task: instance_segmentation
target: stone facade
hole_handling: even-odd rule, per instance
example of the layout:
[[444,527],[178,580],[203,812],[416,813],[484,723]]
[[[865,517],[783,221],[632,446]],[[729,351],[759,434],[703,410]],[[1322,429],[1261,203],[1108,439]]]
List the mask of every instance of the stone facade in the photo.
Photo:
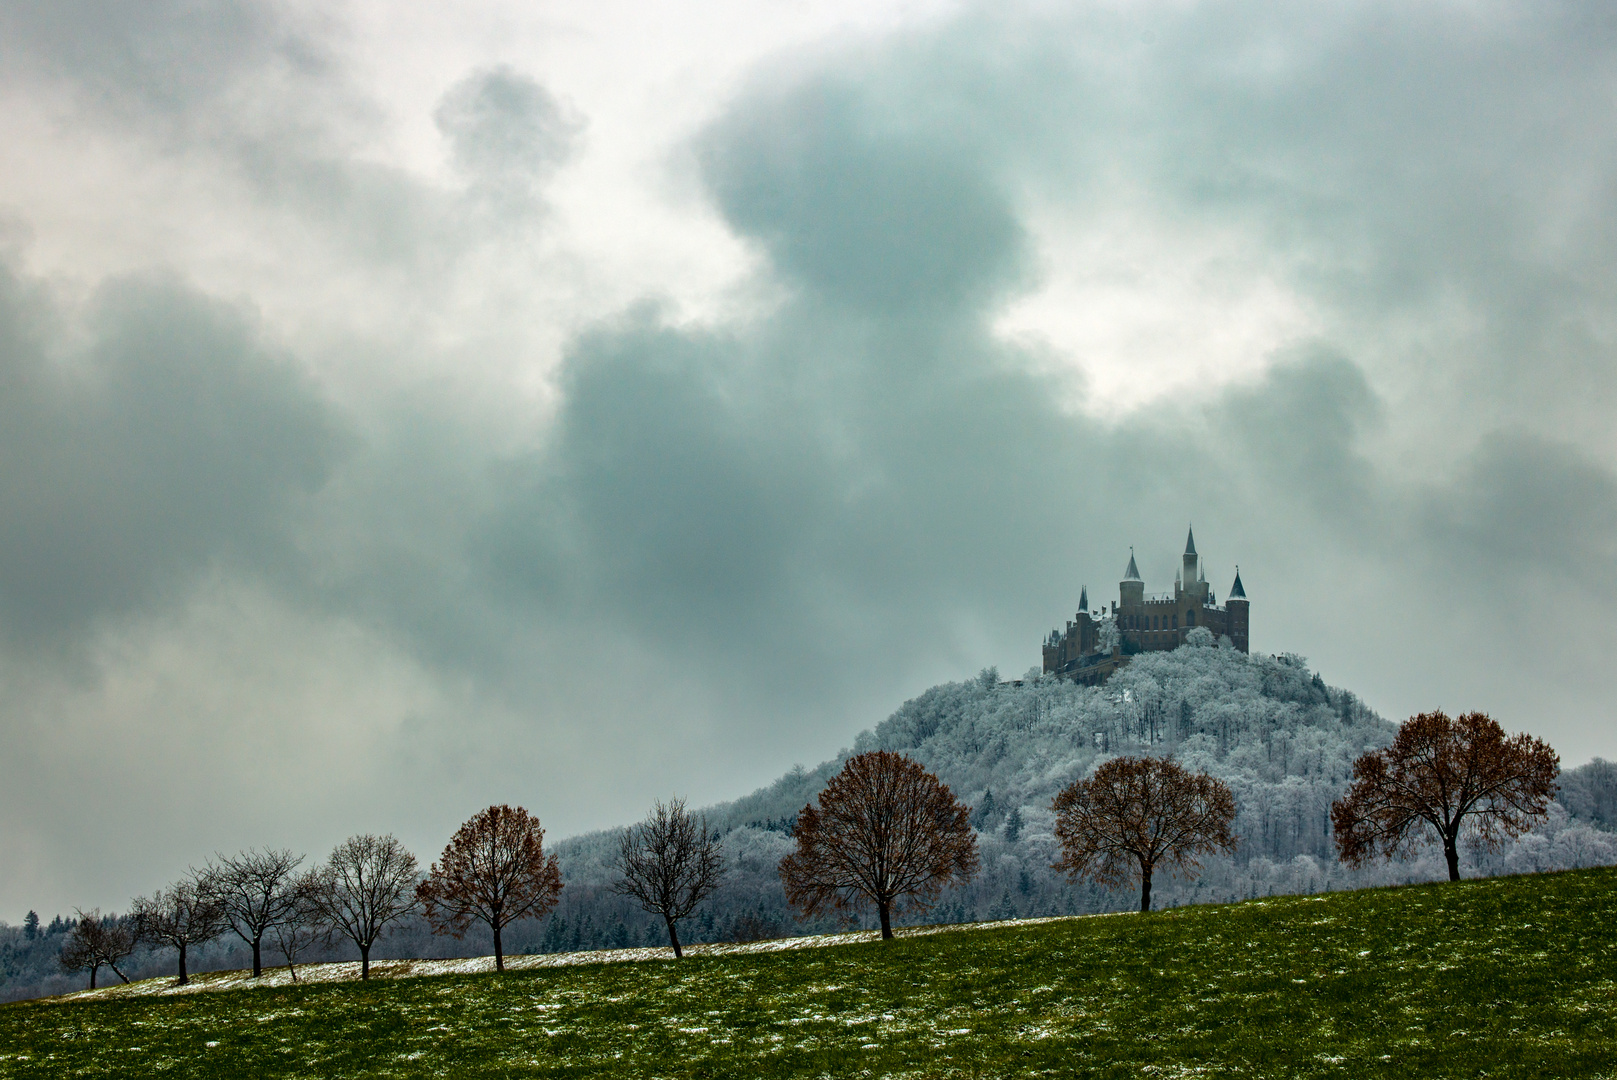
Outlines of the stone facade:
[[[1249,604],[1238,570],[1224,606],[1217,605],[1195,547],[1192,529],[1171,594],[1147,596],[1132,551],[1125,576],[1119,585],[1119,598],[1109,609],[1089,610],[1087,588],[1081,590],[1079,610],[1064,631],[1052,631],[1043,648],[1043,671],[1088,684],[1099,684],[1137,653],[1176,649],[1195,627],[1206,627],[1216,638],[1227,637],[1243,653],[1249,649]],[[1114,639],[1103,649],[1103,634]]]

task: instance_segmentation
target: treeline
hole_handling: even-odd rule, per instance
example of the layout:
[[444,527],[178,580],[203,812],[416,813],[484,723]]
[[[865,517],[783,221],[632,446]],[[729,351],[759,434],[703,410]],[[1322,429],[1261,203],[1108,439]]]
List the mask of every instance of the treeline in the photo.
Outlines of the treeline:
[[[1017,683],[1002,683],[994,672],[933,688],[905,704],[836,759],[813,769],[795,768],[766,789],[705,811],[706,827],[724,850],[725,876],[679,923],[686,942],[755,939],[833,929],[846,923],[829,913],[805,920],[787,903],[778,868],[793,848],[797,816],[855,753],[889,749],[923,764],[969,806],[982,868],[915,921],[953,922],[1127,909],[1134,902],[1128,891],[1069,881],[1051,867],[1061,859],[1052,804],[1058,792],[1119,755],[1164,756],[1225,783],[1235,795],[1234,854],[1208,856],[1196,878],[1158,881],[1158,906],[1440,879],[1448,874],[1440,845],[1417,845],[1407,858],[1353,868],[1338,861],[1330,813],[1349,786],[1355,759],[1388,746],[1397,730],[1347,691],[1327,686],[1300,656],[1250,656],[1203,641],[1172,652],[1142,655],[1102,687],[1083,687],[1031,674]],[[564,886],[547,916],[510,925],[503,944],[511,954],[666,945],[664,921],[617,891],[619,830],[566,839],[553,847]],[[1561,774],[1557,799],[1528,832],[1493,848],[1462,835],[1458,853],[1469,875],[1527,872],[1617,863],[1617,765],[1599,760]],[[0,997],[13,998],[80,988],[85,982],[55,970],[62,943],[76,919],[59,915],[44,923],[31,913],[23,927],[0,926]],[[437,935],[421,912],[408,912],[375,942],[372,957],[487,955],[493,935],[474,925],[461,940]],[[190,959],[192,971],[251,967],[251,948],[224,936],[197,947]],[[134,978],[173,973],[172,953],[149,949],[131,956],[124,972]],[[313,943],[305,960],[357,959],[354,944],[337,939]]]

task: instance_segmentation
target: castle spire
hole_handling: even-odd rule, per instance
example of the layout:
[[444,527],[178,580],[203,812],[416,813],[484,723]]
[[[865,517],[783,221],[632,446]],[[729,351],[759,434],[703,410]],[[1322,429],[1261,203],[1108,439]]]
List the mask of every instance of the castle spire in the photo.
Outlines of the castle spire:
[[1079,607],[1080,612],[1087,612],[1089,606],[1087,598],[1087,585],[1081,587],[1081,591]]
[[1130,550],[1130,557],[1124,580],[1127,581],[1142,581],[1135,561],[1134,550],[1131,545]]
[[1227,595],[1227,599],[1247,599],[1246,594],[1244,590],[1237,565],[1235,579],[1230,591]]
[[1182,588],[1185,592],[1194,592],[1196,583],[1199,579],[1199,557],[1195,550],[1193,529],[1187,533],[1186,550],[1182,557],[1182,570],[1176,583],[1176,591]]

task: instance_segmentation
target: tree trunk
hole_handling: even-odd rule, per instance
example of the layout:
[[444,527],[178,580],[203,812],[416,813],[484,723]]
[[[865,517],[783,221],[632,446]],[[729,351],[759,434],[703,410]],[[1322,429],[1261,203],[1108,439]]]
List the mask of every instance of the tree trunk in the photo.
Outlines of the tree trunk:
[[894,936],[891,926],[890,913],[890,901],[886,902],[878,902],[878,907],[882,936],[882,940],[891,940]]
[[187,960],[187,946],[182,942],[178,947],[178,977],[177,981],[178,985],[185,985],[188,983]]
[[370,943],[360,944],[362,970],[361,974],[362,980],[368,980]]
[[1449,873],[1449,880],[1454,883],[1460,880],[1457,846],[1457,830],[1455,834],[1444,834],[1444,852]]
[[93,965],[90,969],[90,974],[89,989],[92,990],[96,989],[96,982],[98,967],[98,965]]
[[122,973],[117,967],[117,966],[109,962],[108,966],[119,976],[123,983],[128,984],[130,980],[127,976]]
[[261,956],[261,937],[255,937],[252,942],[253,968],[253,978],[256,979],[260,978],[262,973]]
[[1151,911],[1152,870],[1150,866],[1142,865],[1141,872],[1141,895],[1140,910],[1142,913]]
[[665,915],[665,919],[671,944],[676,958],[677,959],[682,957],[682,949],[678,938],[676,925],[673,919]]
[[495,947],[496,967],[497,972],[504,972],[503,959],[502,928],[498,925],[492,925],[494,949]]

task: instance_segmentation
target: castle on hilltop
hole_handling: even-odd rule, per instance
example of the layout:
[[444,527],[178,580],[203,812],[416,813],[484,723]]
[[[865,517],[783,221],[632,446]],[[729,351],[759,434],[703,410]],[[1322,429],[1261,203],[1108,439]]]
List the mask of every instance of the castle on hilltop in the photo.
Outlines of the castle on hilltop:
[[1191,529],[1172,593],[1147,596],[1131,549],[1126,575],[1119,585],[1120,598],[1106,609],[1089,610],[1086,585],[1081,591],[1079,610],[1063,631],[1053,629],[1043,646],[1043,672],[1087,684],[1099,684],[1137,653],[1172,650],[1185,642],[1188,633],[1201,626],[1217,638],[1227,637],[1240,652],[1248,652],[1249,605],[1238,570],[1224,606],[1217,606],[1195,546]]

